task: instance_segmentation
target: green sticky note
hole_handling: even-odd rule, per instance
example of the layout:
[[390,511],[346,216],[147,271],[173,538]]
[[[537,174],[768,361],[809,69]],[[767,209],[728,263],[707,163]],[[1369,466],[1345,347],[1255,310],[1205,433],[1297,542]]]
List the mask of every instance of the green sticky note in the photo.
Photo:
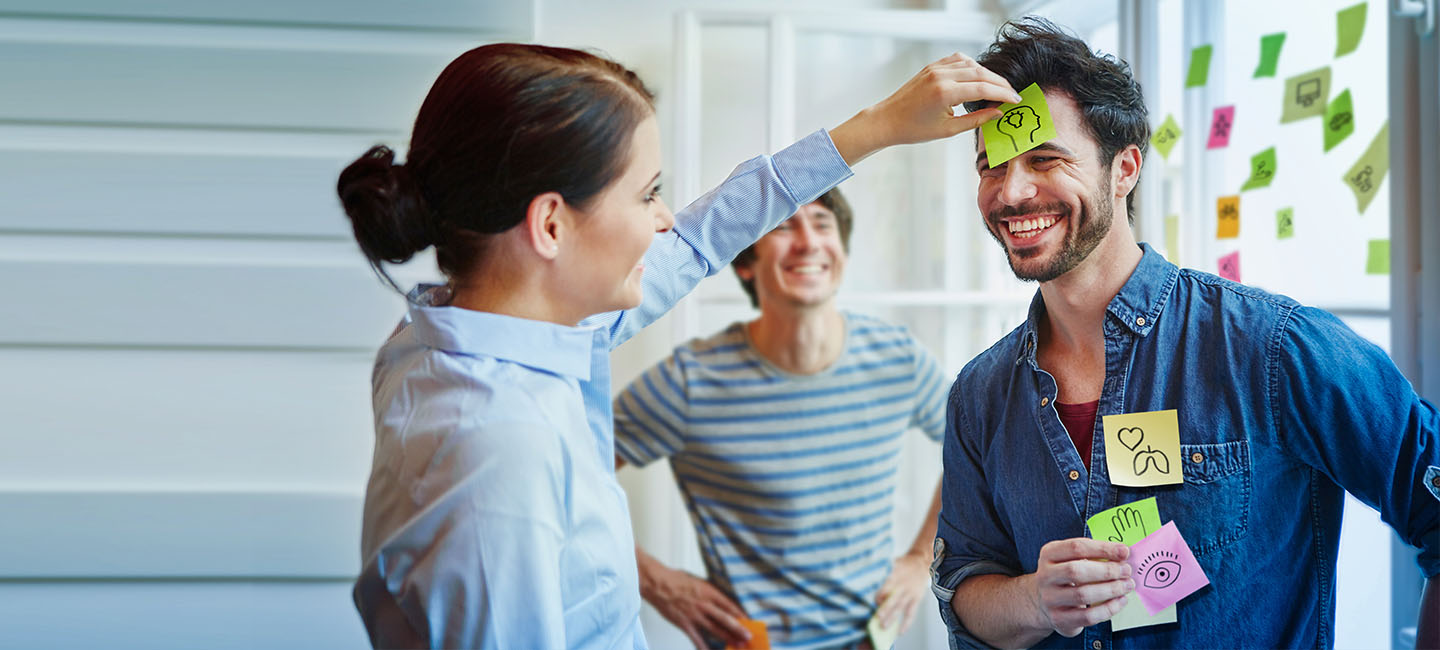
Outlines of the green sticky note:
[[1192,50],[1185,88],[1203,87],[1207,83],[1210,63],[1213,49],[1211,45],[1201,45]]
[[1339,57],[1356,50],[1360,42],[1364,32],[1367,10],[1367,3],[1362,3],[1337,11],[1337,40],[1335,56]]
[[1282,32],[1262,36],[1260,43],[1260,61],[1254,73],[1253,78],[1274,77],[1276,72],[1280,53],[1286,38],[1286,33]]
[[1366,267],[1366,274],[1389,275],[1390,267],[1390,240],[1369,240],[1368,245],[1368,253]]
[[1294,237],[1294,211],[1293,207],[1287,207],[1277,210],[1277,239],[1288,239]]
[[1324,115],[1323,125],[1324,131],[1324,151],[1328,152],[1352,133],[1354,129],[1353,105],[1350,90],[1346,89],[1332,101],[1329,104]]
[[1276,161],[1276,151],[1273,146],[1251,157],[1252,170],[1250,177],[1241,188],[1242,191],[1269,186],[1273,180],[1277,170]]
[[1345,173],[1343,180],[1355,194],[1359,212],[1363,214],[1367,207],[1378,193],[1381,184],[1389,168],[1388,120],[1380,130],[1359,160]]
[[1019,93],[1023,100],[1018,104],[1001,104],[997,108],[1002,111],[1001,117],[982,124],[981,128],[985,144],[987,160],[990,167],[995,167],[1057,136],[1043,93],[1038,84],[1033,83]]
[[[1093,539],[1119,542],[1132,545],[1160,528],[1161,524],[1155,496],[1105,510],[1091,517],[1087,522]],[[1172,605],[1152,616],[1148,614],[1140,600],[1132,595],[1124,608],[1109,620],[1114,631],[1176,622],[1176,608]]]
[[1182,132],[1172,114],[1168,114],[1165,120],[1152,136],[1151,143],[1161,154],[1167,160]]
[[1179,215],[1170,215],[1165,217],[1164,232],[1166,247],[1167,258],[1172,264],[1180,265],[1179,244]]
[[1286,81],[1281,120],[1282,124],[1310,117],[1324,115],[1329,95],[1331,71],[1327,66],[1322,68],[1290,77]]
[[901,624],[899,620],[893,622],[891,626],[887,628],[882,625],[878,613],[871,617],[867,624],[867,631],[872,647],[876,650],[891,650],[900,632]]
[[1158,511],[1156,497],[1149,497],[1105,510],[1091,517],[1087,521],[1093,539],[1122,543],[1132,545],[1160,528],[1162,524]]

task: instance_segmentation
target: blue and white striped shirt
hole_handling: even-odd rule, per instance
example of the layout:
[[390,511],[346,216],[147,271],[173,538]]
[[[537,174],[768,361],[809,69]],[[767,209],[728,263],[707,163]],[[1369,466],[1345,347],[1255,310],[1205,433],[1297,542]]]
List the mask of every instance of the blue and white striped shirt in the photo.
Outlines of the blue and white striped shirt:
[[834,647],[859,640],[875,607],[875,593],[888,575],[894,553],[892,521],[902,433],[916,426],[937,443],[942,439],[946,383],[935,359],[904,329],[867,316],[846,313],[845,353],[826,370],[810,375],[790,374],[769,363],[752,347],[743,324],[737,323],[709,339],[691,341],[637,379],[615,401],[616,451],[626,461],[640,466],[668,456],[693,520],[712,583],[734,598],[750,617],[766,622],[773,645],[788,648]]

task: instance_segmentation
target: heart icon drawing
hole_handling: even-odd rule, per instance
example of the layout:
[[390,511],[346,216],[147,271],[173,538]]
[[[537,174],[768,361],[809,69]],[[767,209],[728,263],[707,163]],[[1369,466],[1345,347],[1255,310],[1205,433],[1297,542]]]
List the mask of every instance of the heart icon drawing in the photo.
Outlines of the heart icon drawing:
[[1135,451],[1144,438],[1144,431],[1139,427],[1121,428],[1117,433],[1117,436],[1122,445],[1131,451]]
[[1136,476],[1142,476],[1153,465],[1158,472],[1164,474],[1169,474],[1170,470],[1170,463],[1168,458],[1163,452],[1154,450],[1147,446],[1147,450],[1142,452],[1137,453],[1133,460],[1133,468]]

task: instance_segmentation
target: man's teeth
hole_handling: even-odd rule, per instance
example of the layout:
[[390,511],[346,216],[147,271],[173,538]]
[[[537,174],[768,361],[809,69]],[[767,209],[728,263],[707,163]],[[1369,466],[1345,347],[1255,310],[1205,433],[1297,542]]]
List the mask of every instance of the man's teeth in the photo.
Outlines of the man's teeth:
[[791,272],[805,274],[819,273],[823,271],[823,266],[816,264],[810,264],[808,265],[801,265],[792,267]]
[[1058,217],[1050,216],[1021,219],[1007,222],[1010,233],[1020,238],[1027,238],[1035,236],[1058,221]]

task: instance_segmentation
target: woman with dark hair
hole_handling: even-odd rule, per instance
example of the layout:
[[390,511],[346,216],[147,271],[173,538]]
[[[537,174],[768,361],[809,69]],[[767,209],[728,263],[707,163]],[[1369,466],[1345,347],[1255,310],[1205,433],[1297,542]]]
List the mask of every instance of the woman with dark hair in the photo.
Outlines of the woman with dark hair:
[[651,94],[632,71],[586,52],[533,45],[496,44],[463,53],[441,73],[418,113],[406,163],[396,166],[391,150],[376,146],[342,172],[337,188],[360,247],[376,271],[394,286],[382,264],[403,262],[432,245],[448,284],[415,288],[407,317],[378,352],[373,381],[376,441],[364,512],[361,573],[353,590],[356,604],[376,647],[644,648],[634,550],[625,497],[615,478],[608,352],[669,309],[679,298],[794,211],[851,174],[849,165],[886,146],[952,136],[999,114],[992,108],[954,117],[950,107],[972,100],[1019,101],[1010,85],[958,53],[931,65],[891,96],[829,132],[818,131],[785,150],[745,162],[721,185],[673,217],[659,197],[660,147]]

